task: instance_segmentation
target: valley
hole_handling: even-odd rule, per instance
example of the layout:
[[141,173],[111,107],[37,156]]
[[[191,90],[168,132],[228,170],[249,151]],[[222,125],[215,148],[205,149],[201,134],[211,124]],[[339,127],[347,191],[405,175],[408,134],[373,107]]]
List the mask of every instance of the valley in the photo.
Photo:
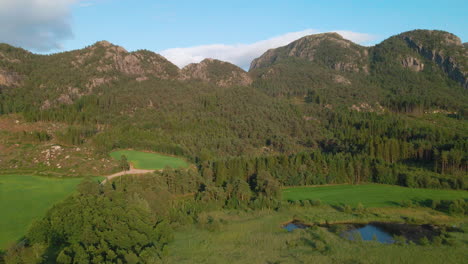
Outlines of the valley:
[[[435,30],[413,30],[394,35],[372,46],[361,46],[335,33],[321,33],[302,37],[284,46],[271,49],[252,61],[248,71],[228,62],[209,58],[180,68],[159,54],[146,50],[129,51],[106,40],[80,49],[45,55],[0,43],[0,209],[2,213],[0,239],[0,263],[359,263],[462,263],[468,256],[468,96],[466,87],[468,52],[460,38],[448,32]],[[381,227],[416,228],[418,237],[405,236],[398,232],[385,232],[387,244],[367,239]],[[283,226],[294,222],[304,227],[288,231]],[[343,236],[350,231],[352,238]]]

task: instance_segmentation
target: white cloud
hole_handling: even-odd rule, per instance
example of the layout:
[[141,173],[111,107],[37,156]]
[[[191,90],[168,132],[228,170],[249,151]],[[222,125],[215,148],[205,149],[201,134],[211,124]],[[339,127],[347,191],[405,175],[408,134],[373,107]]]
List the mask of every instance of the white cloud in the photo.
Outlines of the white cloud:
[[81,0],[0,0],[0,41],[25,48],[37,51],[48,51],[61,48],[60,41],[73,37],[73,33],[70,24],[71,15],[70,10],[72,5]]
[[[269,49],[286,45],[295,40],[304,36],[314,34],[321,33],[317,30],[311,29],[301,31],[288,33],[268,39],[249,44],[236,44],[232,45],[220,44],[205,45],[183,48],[173,48],[161,51],[160,53],[169,60],[181,68],[190,63],[197,63],[206,58],[212,58],[230,62],[244,69],[248,69],[252,60],[262,54]],[[360,44],[365,44],[375,39],[374,35],[349,31],[335,31],[347,39]]]

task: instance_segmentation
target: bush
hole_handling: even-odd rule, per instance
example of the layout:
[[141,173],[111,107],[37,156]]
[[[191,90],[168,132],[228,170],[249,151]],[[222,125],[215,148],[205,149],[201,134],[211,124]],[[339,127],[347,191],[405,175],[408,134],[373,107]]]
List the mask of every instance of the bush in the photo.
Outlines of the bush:
[[362,203],[358,203],[358,204],[355,209],[356,212],[359,213],[364,213],[365,211],[365,209]]
[[442,245],[442,238],[440,236],[436,236],[432,238],[432,244],[436,246],[438,246]]
[[427,237],[421,237],[423,238],[419,239],[419,244],[423,246],[426,246],[430,244],[430,242]]
[[406,244],[407,241],[405,237],[404,236],[400,236],[397,235],[393,236],[393,238],[394,242],[395,240],[395,244],[399,245],[403,245]]
[[342,208],[343,212],[348,213],[348,214],[353,212],[353,210],[351,206],[349,205],[344,205]]
[[403,207],[410,208],[414,206],[413,202],[409,200],[404,200],[399,204]]

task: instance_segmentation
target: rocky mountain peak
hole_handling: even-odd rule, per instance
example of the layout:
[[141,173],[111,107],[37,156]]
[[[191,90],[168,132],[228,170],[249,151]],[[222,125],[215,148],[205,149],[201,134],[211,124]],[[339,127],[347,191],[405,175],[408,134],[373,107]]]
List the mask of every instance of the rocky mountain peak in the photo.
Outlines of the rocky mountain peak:
[[[109,74],[117,71],[127,75],[134,76],[136,80],[141,81],[149,79],[149,77],[154,77],[162,79],[169,79],[178,75],[178,68],[166,59],[158,54],[145,50],[141,50],[133,52],[128,52],[125,48],[113,44],[107,41],[99,41],[93,45],[76,53],[75,58],[71,63],[77,68],[85,67],[86,68],[95,68],[97,72],[104,74]],[[90,80],[90,86],[94,86],[103,82],[101,81]],[[113,78],[107,78],[107,80],[111,80]]]
[[221,87],[226,87],[236,85],[244,86],[245,85],[249,85],[252,81],[248,74],[243,70],[237,66],[230,63],[214,59],[208,58],[198,63],[193,63],[186,66],[181,70],[180,79],[185,80],[193,79],[200,80],[206,82],[212,82]]
[[368,72],[366,62],[368,54],[367,48],[363,47],[343,38],[340,34],[334,33],[323,33],[306,36],[295,41],[285,46],[275,49],[269,50],[258,58],[252,61],[250,70],[268,67],[278,62],[283,61],[288,58],[298,58],[321,64],[325,66],[339,71],[350,72]]
[[99,41],[94,44],[97,45],[105,47],[109,47],[113,46],[113,44],[105,40],[101,40],[103,41]]

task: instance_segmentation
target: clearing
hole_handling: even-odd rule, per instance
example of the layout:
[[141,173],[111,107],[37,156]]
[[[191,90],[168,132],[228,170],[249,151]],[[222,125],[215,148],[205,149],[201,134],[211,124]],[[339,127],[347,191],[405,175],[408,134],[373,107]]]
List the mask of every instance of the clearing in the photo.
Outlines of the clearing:
[[111,157],[117,160],[120,160],[121,156],[124,155],[126,156],[128,161],[133,164],[133,167],[137,169],[152,170],[160,170],[166,167],[177,168],[186,168],[190,165],[188,162],[181,158],[165,155],[161,154],[130,150],[121,150],[117,151],[110,152]]
[[425,189],[411,188],[379,184],[364,184],[360,185],[337,185],[309,187],[299,187],[285,188],[283,191],[283,200],[319,200],[324,203],[332,205],[339,205],[346,204],[355,206],[360,203],[367,207],[381,207],[398,205],[405,200],[415,201],[413,202],[429,199],[449,200],[462,199],[468,199],[468,191],[443,190],[435,189]]
[[31,224],[34,220],[44,216],[45,212],[54,204],[63,199],[75,191],[76,186],[81,182],[83,178],[67,178],[61,179],[36,176],[12,175],[0,175],[0,209],[1,213],[0,222],[0,250],[5,248],[10,244],[21,238],[26,232]]

